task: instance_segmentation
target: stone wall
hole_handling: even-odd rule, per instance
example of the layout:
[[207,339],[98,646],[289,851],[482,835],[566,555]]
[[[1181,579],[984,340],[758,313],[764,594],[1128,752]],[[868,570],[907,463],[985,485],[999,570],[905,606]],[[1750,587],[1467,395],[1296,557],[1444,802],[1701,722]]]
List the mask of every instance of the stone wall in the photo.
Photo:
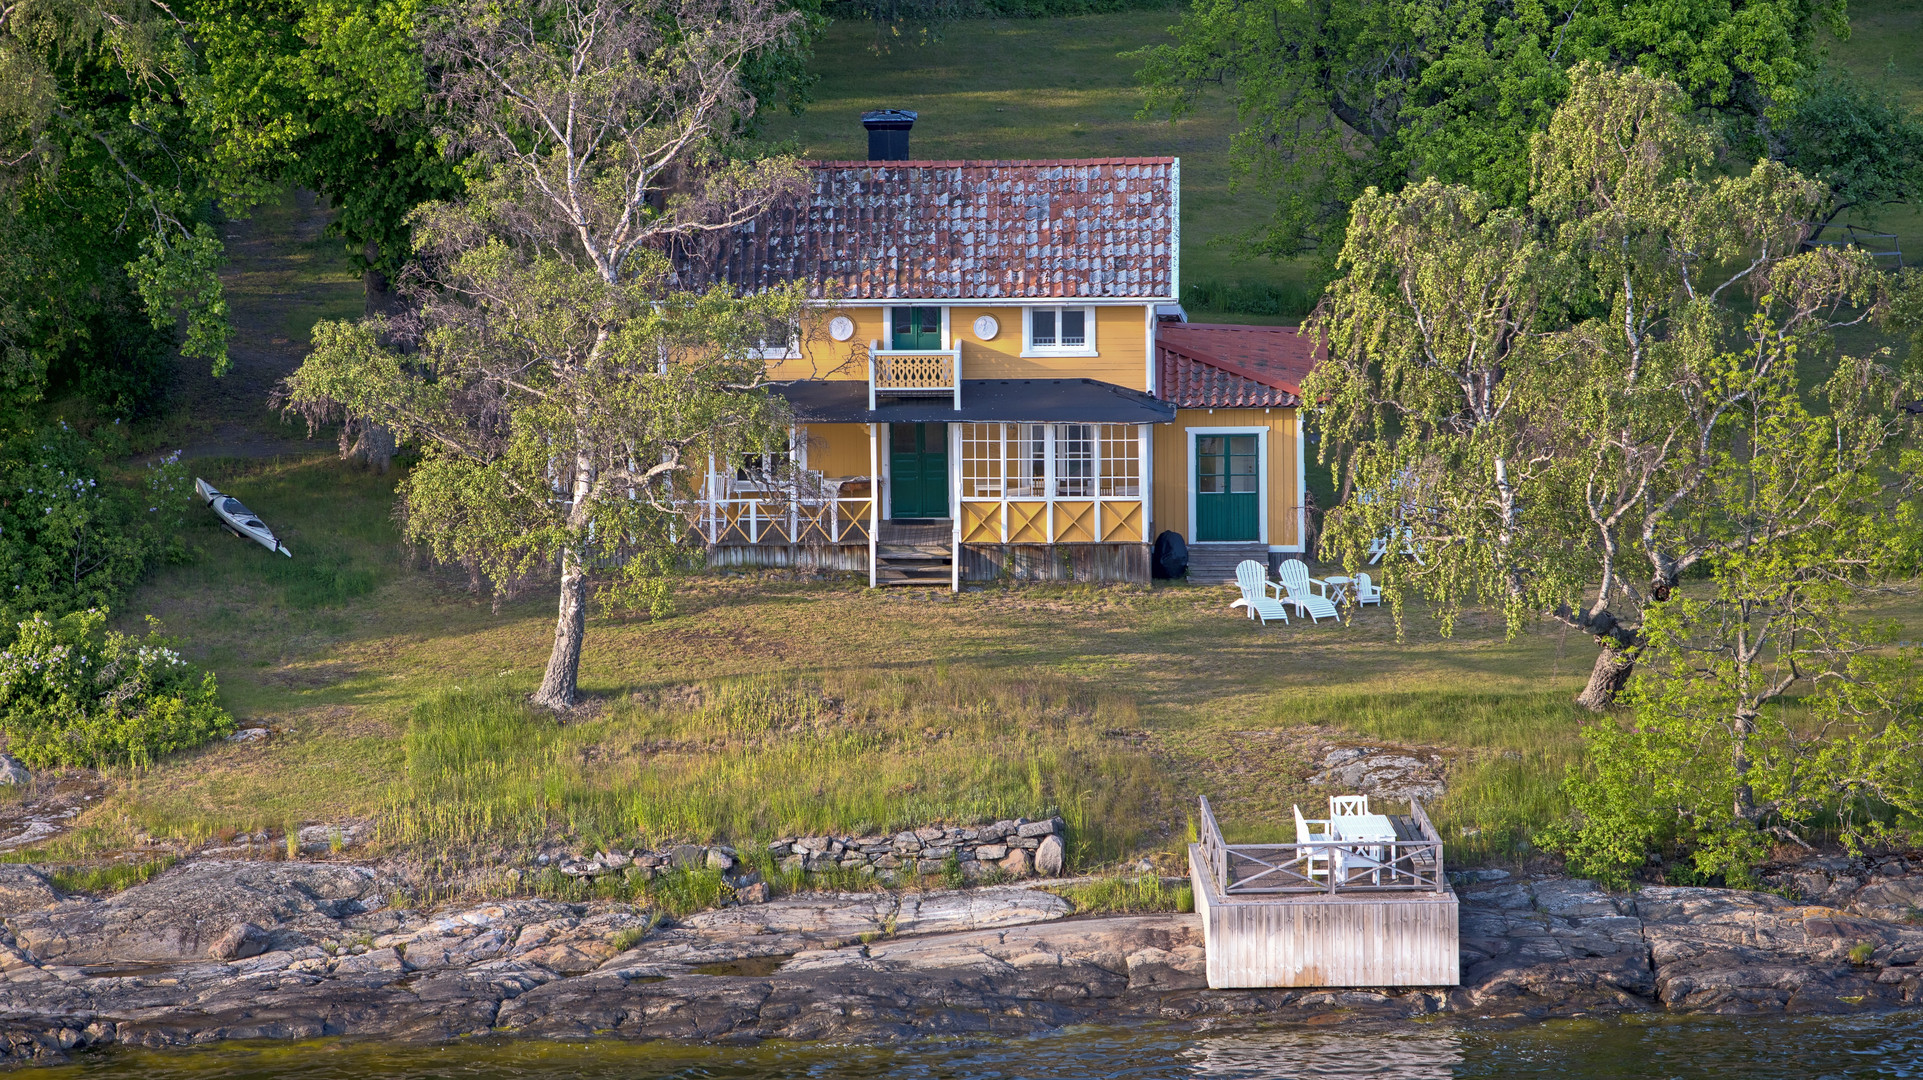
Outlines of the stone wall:
[[[899,877],[943,873],[953,859],[965,881],[1059,876],[1065,869],[1065,824],[1060,817],[1037,821],[1020,818],[964,827],[929,826],[892,835],[782,837],[768,844],[767,855],[785,872],[852,871],[890,881]],[[663,849],[597,853],[590,858],[541,856],[565,874],[588,877],[634,869],[649,877],[663,869],[704,867],[729,872],[744,868],[742,851],[728,846],[681,845]]]

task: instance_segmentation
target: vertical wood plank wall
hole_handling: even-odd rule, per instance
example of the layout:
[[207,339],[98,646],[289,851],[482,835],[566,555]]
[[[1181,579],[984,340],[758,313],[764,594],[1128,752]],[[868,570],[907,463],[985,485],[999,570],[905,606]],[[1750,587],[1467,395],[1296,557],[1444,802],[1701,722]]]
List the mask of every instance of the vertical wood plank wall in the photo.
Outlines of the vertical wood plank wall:
[[809,468],[818,471],[825,477],[866,476],[870,467],[867,424],[806,424],[803,429],[807,440],[807,463]]
[[1156,424],[1153,429],[1153,520],[1149,539],[1167,529],[1180,533],[1191,543],[1188,510],[1193,465],[1189,453],[1189,428],[1229,428],[1268,429],[1268,542],[1272,547],[1299,548],[1302,543],[1298,532],[1301,493],[1297,490],[1297,411],[1291,408],[1257,409],[1180,409],[1173,424]]
[[1204,925],[1207,981],[1211,988],[1456,986],[1460,981],[1458,906],[1454,892],[1354,894],[1338,896],[1239,896],[1227,899],[1217,890],[1198,845],[1190,845],[1190,873],[1197,911]]

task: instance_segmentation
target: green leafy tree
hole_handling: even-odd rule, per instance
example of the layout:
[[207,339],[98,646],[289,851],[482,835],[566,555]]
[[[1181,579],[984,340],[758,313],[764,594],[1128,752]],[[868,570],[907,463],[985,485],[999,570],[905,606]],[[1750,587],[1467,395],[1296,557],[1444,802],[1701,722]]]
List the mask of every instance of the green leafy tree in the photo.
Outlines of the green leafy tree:
[[1828,225],[1844,214],[1874,226],[1884,208],[1893,204],[1914,204],[1923,194],[1923,121],[1885,86],[1868,85],[1836,72],[1826,72],[1805,89],[1789,121],[1780,127],[1778,156],[1794,169],[1824,183],[1831,193],[1810,239],[1820,239]]
[[[591,577],[614,603],[662,605],[668,574],[691,539],[684,498],[711,455],[731,461],[786,435],[781,403],[763,390],[762,340],[791,335],[799,303],[792,292],[738,299],[723,291],[695,294],[676,290],[663,247],[732,228],[798,187],[800,174],[792,162],[734,157],[736,121],[755,106],[739,75],[744,64],[797,34],[798,16],[766,1],[684,0],[643,8],[626,0],[521,0],[450,7],[431,22],[424,37],[446,138],[477,170],[466,202],[428,207],[420,216],[423,264],[418,313],[406,320],[317,325],[314,352],[287,384],[287,402],[316,420],[342,417],[381,425],[422,447],[423,459],[402,482],[405,533],[440,557],[474,566],[500,589],[543,569],[559,573],[560,597],[554,648],[535,702],[559,710],[575,704]],[[405,355],[388,343],[398,336],[416,347]]]
[[[1653,853],[1666,850],[1682,859],[1684,879],[1717,877],[1745,885],[1778,839],[1809,847],[1803,834],[1811,824],[1830,824],[1852,850],[1874,841],[1902,841],[1923,817],[1923,649],[1894,647],[1897,628],[1857,616],[1867,585],[1914,570],[1915,523],[1909,506],[1815,530],[1794,529],[1796,469],[1851,468],[1838,442],[1877,435],[1792,408],[1746,408],[1751,440],[1784,443],[1792,454],[1747,456],[1720,478],[1731,494],[1727,527],[1762,535],[1788,532],[1784,542],[1745,545],[1714,564],[1708,587],[1690,590],[1650,611],[1644,669],[1630,688],[1633,725],[1605,718],[1584,728],[1588,765],[1572,769],[1565,785],[1574,820],[1543,839],[1569,856],[1573,870],[1625,886]],[[1878,375],[1870,365],[1844,364],[1828,389]],[[1876,479],[1856,473],[1864,501],[1877,502]],[[1889,463],[1916,472],[1923,464],[1913,452]]]
[[1815,31],[1848,32],[1842,0],[1765,0],[1737,5],[1723,0],[1594,4],[1565,0],[1545,4],[1445,3],[1440,0],[1195,0],[1175,30],[1176,43],[1138,52],[1150,110],[1180,117],[1202,93],[1226,89],[1243,125],[1231,147],[1237,171],[1276,201],[1276,214],[1250,239],[1252,250],[1280,257],[1316,250],[1341,228],[1351,202],[1369,186],[1390,193],[1428,177],[1478,188],[1505,205],[1521,204],[1529,195],[1530,140],[1568,93],[1568,70],[1585,60],[1627,66],[1676,82],[1693,104],[1756,122],[1774,122],[1798,100],[1798,84],[1816,66]]
[[[1616,700],[1650,638],[1649,614],[1674,598],[1687,580],[1756,549],[1852,532],[1866,517],[1888,512],[1913,476],[1891,466],[1915,380],[1894,373],[1888,353],[1842,356],[1833,331],[1884,317],[1911,299],[1915,281],[1879,273],[1865,253],[1830,248],[1798,253],[1810,212],[1824,200],[1822,187],[1771,161],[1734,174],[1717,168],[1711,131],[1690,117],[1688,96],[1668,80],[1581,65],[1567,99],[1532,145],[1531,202],[1519,209],[1465,186],[1429,181],[1392,195],[1370,191],[1359,198],[1318,325],[1329,352],[1305,385],[1324,448],[1356,496],[1328,514],[1321,545],[1353,567],[1385,539],[1384,588],[1399,613],[1411,593],[1431,599],[1446,631],[1465,604],[1495,604],[1515,631],[1543,613],[1596,639],[1601,649],[1580,703],[1597,710]],[[1784,509],[1765,530],[1733,527],[1747,497],[1733,477],[1769,475]],[[1834,434],[1836,450],[1816,468],[1799,441],[1753,438],[1777,427]],[[1820,404],[1799,392],[1798,370],[1852,371],[1856,378],[1829,381]]]
[[[89,368],[146,368],[133,374],[133,397],[152,396],[157,350],[117,325],[130,313],[146,320],[165,339],[183,322],[182,353],[225,370],[227,321],[217,272],[223,247],[207,216],[211,191],[205,146],[189,105],[198,65],[188,28],[163,6],[131,0],[17,0],[0,8],[0,167],[0,292],[0,348],[9,369],[2,382],[17,404],[34,400],[65,366],[76,388],[88,391]],[[122,409],[141,402],[113,401]]]

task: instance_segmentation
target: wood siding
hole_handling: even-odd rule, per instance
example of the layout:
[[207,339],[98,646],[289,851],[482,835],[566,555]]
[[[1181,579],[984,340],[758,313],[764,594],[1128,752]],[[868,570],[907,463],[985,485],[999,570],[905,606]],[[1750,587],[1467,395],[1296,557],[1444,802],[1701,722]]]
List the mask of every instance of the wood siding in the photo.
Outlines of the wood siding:
[[1207,863],[1197,844],[1190,847],[1190,873],[1197,911],[1204,925],[1207,981],[1211,988],[1456,986],[1460,983],[1458,904],[1454,892],[1292,897],[1285,899],[1223,897],[1211,876],[1200,869]]
[[[951,339],[961,347],[963,379],[1036,378],[1089,378],[1139,390],[1147,389],[1146,309],[1139,306],[1096,307],[1095,334],[1096,356],[1023,356],[1023,309],[1018,307],[955,307],[950,310]],[[981,315],[992,315],[1000,325],[996,338],[984,342],[975,336],[972,323]]]
[[[1022,378],[1090,378],[1134,389],[1147,390],[1147,307],[1140,305],[1097,306],[1095,325],[1097,356],[1048,356],[1023,358],[1023,308],[953,306],[948,308],[950,343],[961,347],[963,379]],[[800,358],[770,361],[770,377],[777,380],[808,379],[868,379],[867,348],[872,340],[889,345],[885,306],[852,306],[816,311],[804,335]],[[848,342],[835,342],[828,336],[827,323],[838,314],[854,321],[856,330]],[[1000,327],[994,340],[983,342],[973,335],[974,320],[985,313],[994,316]]]
[[[813,311],[804,325],[799,358],[769,361],[769,378],[777,380],[813,379],[857,379],[865,381],[868,377],[868,346],[873,341],[880,340],[887,346],[886,308],[871,306],[852,306]],[[835,342],[829,335],[828,324],[837,315],[849,317],[855,324],[854,333],[847,342]]]
[[867,476],[871,466],[868,430],[866,424],[803,424],[803,434],[807,441],[807,467],[827,477]]
[[1154,426],[1152,519],[1150,538],[1165,530],[1175,531],[1191,542],[1189,515],[1189,491],[1193,478],[1189,431],[1193,428],[1236,428],[1268,431],[1267,473],[1268,477],[1268,546],[1299,550],[1301,541],[1298,531],[1303,494],[1298,483],[1296,409],[1279,407],[1270,409],[1180,409],[1173,424],[1159,424]]
[[1147,583],[1150,576],[1150,550],[1146,544],[1059,543],[1055,544],[966,544],[962,545],[961,579],[973,582],[998,580],[1031,581],[1122,582]]

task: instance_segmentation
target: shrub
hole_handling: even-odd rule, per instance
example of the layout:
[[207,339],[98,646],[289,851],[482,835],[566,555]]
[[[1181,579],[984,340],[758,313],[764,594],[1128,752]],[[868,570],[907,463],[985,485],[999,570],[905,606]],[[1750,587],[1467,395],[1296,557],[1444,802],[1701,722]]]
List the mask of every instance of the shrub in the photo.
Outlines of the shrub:
[[62,422],[0,442],[0,617],[6,626],[34,612],[64,613],[116,603],[157,560],[185,558],[186,550],[180,539],[192,486],[176,455],[166,458],[124,482],[107,473],[105,459],[126,449],[116,426],[106,426],[89,438]]
[[200,745],[233,731],[234,721],[218,704],[215,677],[187,664],[155,628],[143,638],[103,629],[107,612],[91,607],[53,621],[40,613],[19,624],[15,641],[0,654],[0,729],[7,737],[10,751],[30,766],[147,765],[163,754]]

